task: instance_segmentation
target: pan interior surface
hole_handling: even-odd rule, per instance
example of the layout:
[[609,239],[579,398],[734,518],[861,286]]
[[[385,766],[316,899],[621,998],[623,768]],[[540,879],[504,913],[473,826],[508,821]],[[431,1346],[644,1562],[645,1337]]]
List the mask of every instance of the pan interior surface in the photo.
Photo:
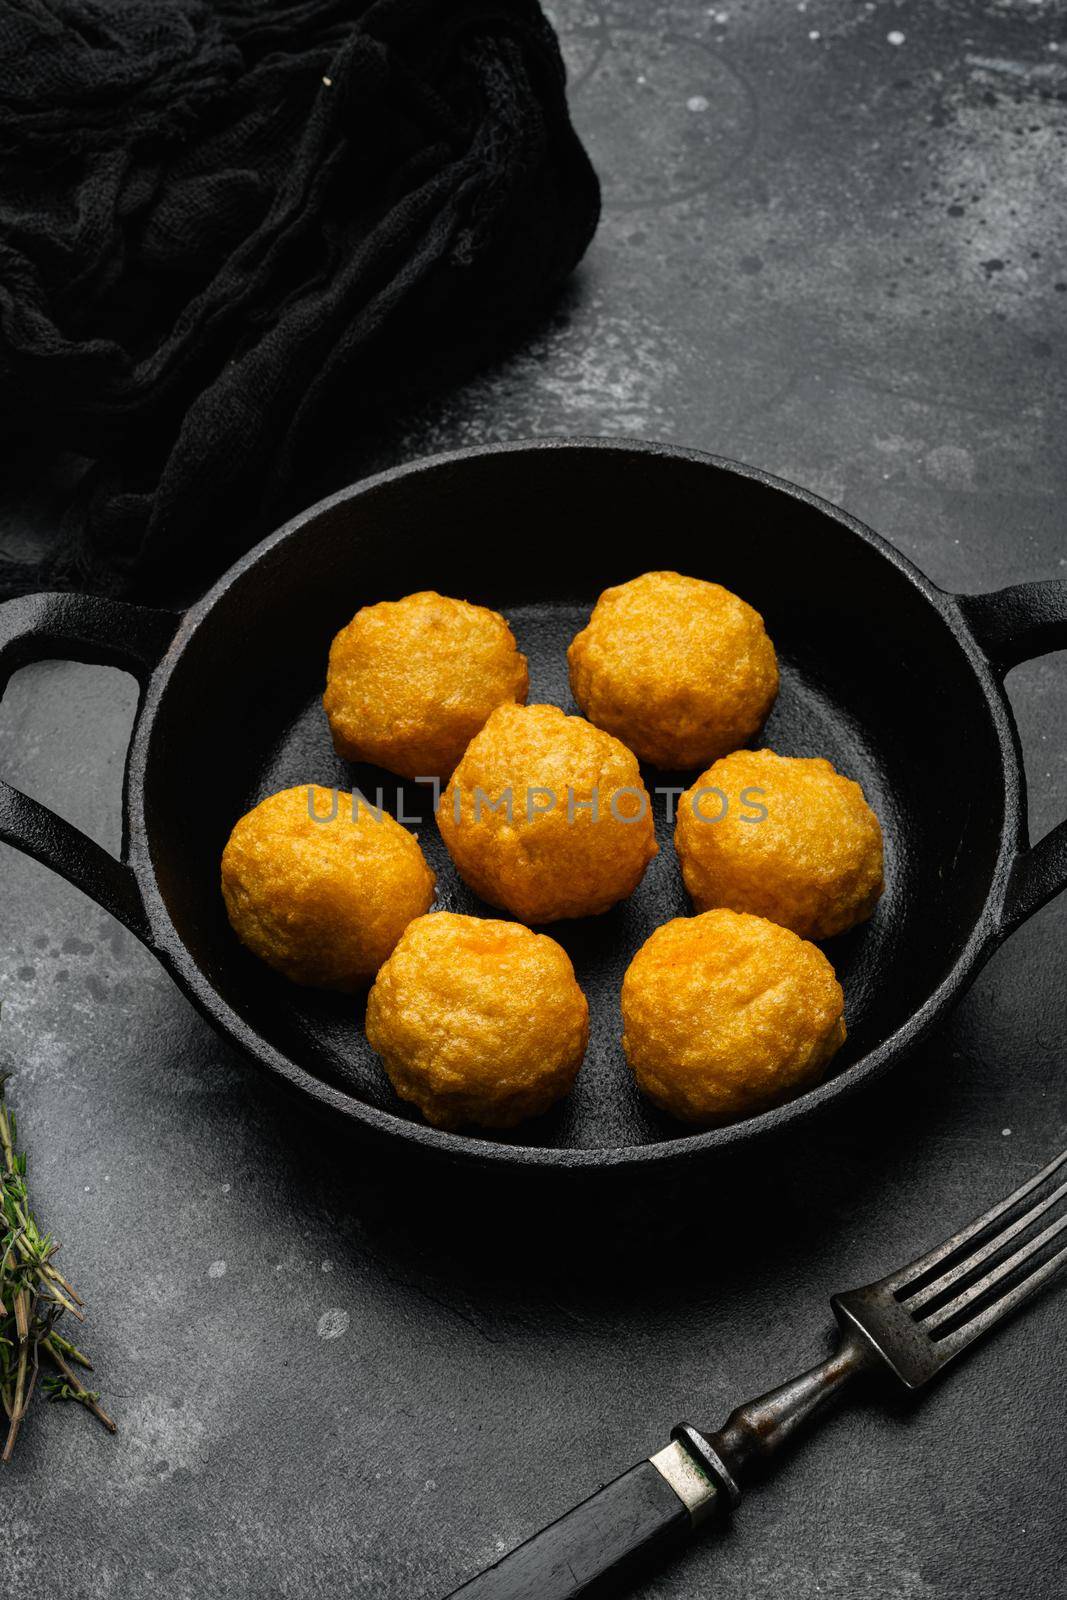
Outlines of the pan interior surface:
[[[998,744],[978,681],[951,630],[909,573],[834,515],[756,478],[682,454],[573,445],[452,458],[387,479],[316,509],[236,570],[195,618],[159,701],[146,756],[144,820],[156,878],[173,928],[205,994],[212,991],[256,1033],[314,1077],[404,1120],[417,1116],[396,1098],[362,1031],[363,1001],[290,986],[243,951],[228,927],[219,890],[219,856],[234,820],[276,789],[309,782],[360,792],[414,828],[437,876],[439,907],[499,917],[460,881],[435,828],[432,790],[375,768],[350,766],[334,754],[321,702],[327,651],[334,632],[362,605],[429,587],[502,609],[531,665],[530,698],[572,710],[565,651],[602,589],[650,568],[671,568],[726,584],[762,611],[780,658],[782,691],[757,745],[788,755],[821,755],[862,784],[886,838],[886,891],[871,922],[825,946],[845,989],[849,1040],[830,1068],[836,1079],[900,1029],[946,977],[985,905],[997,857],[1005,801]],[[627,963],[656,926],[690,913],[671,839],[672,794],[696,775],[646,769],[661,849],[634,896],[602,917],[545,927],[567,949],[590,1005],[591,1044],[575,1090],[562,1107],[504,1140],[565,1151],[649,1146],[689,1132],[638,1097],[622,1054],[619,991]]]

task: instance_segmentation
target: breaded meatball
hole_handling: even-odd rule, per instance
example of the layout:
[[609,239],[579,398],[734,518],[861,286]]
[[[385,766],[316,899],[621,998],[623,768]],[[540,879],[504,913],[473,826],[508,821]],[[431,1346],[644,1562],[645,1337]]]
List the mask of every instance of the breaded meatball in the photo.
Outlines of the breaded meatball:
[[400,1098],[413,1102],[432,1125],[450,1129],[473,1123],[486,1128],[507,1128],[543,1112],[570,1090],[588,1044],[588,1007],[566,952],[553,940],[516,923],[438,912],[412,922],[378,976],[367,1001],[366,1032]]
[[470,744],[439,804],[438,821],[441,835],[462,877],[482,898],[532,924],[601,913],[634,890],[657,849],[650,801],[634,757],[620,742],[583,719],[549,705],[499,706]]
[[806,938],[825,939],[849,929],[871,915],[884,886],[882,830],[859,785],[838,772],[823,758],[787,758],[766,750],[736,752],[713,764],[680,799],[674,836],[686,887],[698,911],[721,906],[766,917]]
[[571,687],[579,708],[593,722],[621,739],[641,760],[667,769],[700,766],[747,742],[760,729],[776,697],[779,679],[775,652],[758,612],[722,586],[669,571],[649,572],[601,594],[586,628],[573,639],[568,651]]
[[336,636],[331,646],[324,703],[337,753],[346,760],[371,762],[406,777],[448,778],[467,745],[498,704],[525,701],[528,688],[528,666],[505,619],[494,610],[426,591],[362,608]]
[[623,1047],[639,1087],[659,1106],[687,1123],[713,1125],[756,1114],[782,1102],[817,1082],[846,1036],[843,995],[830,962],[818,948],[772,922],[726,909],[666,922],[652,934],[630,963],[622,986]]
[[303,784],[267,797],[237,822],[222,855],[222,891],[229,919],[240,940],[257,956],[295,982],[309,986],[350,991],[370,982],[410,921],[426,912],[433,901],[435,880],[416,839],[385,812],[377,814],[364,800],[354,806],[352,794]]

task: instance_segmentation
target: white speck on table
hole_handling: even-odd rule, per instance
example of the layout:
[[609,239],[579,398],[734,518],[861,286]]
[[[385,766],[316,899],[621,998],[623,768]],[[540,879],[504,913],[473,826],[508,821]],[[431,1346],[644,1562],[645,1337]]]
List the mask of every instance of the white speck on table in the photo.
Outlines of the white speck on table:
[[341,1308],[331,1308],[323,1313],[318,1322],[317,1327],[318,1336],[325,1340],[332,1340],[342,1337],[348,1328],[350,1320],[349,1313]]

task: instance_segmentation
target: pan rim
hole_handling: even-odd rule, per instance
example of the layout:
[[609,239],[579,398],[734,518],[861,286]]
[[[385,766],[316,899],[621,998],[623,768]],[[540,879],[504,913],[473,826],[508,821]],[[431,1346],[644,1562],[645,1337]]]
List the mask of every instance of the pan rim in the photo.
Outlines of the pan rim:
[[[141,892],[155,953],[196,1008],[232,1043],[310,1099],[385,1137],[399,1138],[441,1156],[474,1161],[482,1165],[585,1170],[601,1168],[640,1170],[670,1161],[685,1162],[782,1133],[878,1079],[926,1035],[976,974],[999,940],[998,919],[1015,853],[1025,841],[1022,776],[1015,729],[1001,684],[966,621],[954,595],[935,584],[897,548],[857,518],[809,490],[758,468],[690,447],[621,436],[549,435],[466,447],[416,458],[350,484],[299,512],[243,555],[183,614],[171,642],[142,697],[131,742],[125,798],[128,859]],[[171,676],[194,635],[229,588],[279,546],[329,510],[396,481],[487,456],[520,456],[545,450],[590,451],[665,458],[720,470],[761,484],[826,515],[891,563],[937,612],[961,648],[975,676],[998,739],[1005,822],[984,908],[939,986],[890,1035],[841,1073],[782,1105],[737,1122],[640,1145],[567,1147],[515,1144],[437,1129],[372,1105],[316,1076],[265,1039],[224,1000],[192,957],[169,914],[156,878],[144,805],[146,780],[157,713]]]

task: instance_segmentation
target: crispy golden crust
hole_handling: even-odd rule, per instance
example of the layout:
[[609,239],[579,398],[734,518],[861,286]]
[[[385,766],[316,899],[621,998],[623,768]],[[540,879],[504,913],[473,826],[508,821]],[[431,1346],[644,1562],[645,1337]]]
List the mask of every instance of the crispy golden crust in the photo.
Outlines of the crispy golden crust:
[[667,769],[700,766],[752,739],[767,716],[778,691],[777,658],[758,611],[718,584],[667,572],[650,572],[601,594],[586,628],[575,637],[567,653],[573,696],[586,717],[623,741],[642,760]]
[[[685,881],[695,907],[701,911],[718,906],[765,916],[806,938],[823,939],[845,931],[870,916],[884,887],[882,828],[857,783],[841,775],[823,758],[788,758],[763,750],[736,752],[713,764],[680,799],[674,838]],[[716,789],[727,799],[726,815],[719,821],[704,821],[724,809],[721,796],[698,797],[701,791]],[[767,808],[763,820],[750,820],[756,807]]]
[[[584,720],[547,705],[507,706],[497,708],[468,747],[440,804],[438,822],[442,837],[464,880],[484,899],[533,924],[601,913],[634,890],[657,849],[651,807],[635,758],[620,742]],[[596,816],[590,806],[596,792]]]
[[324,703],[337,753],[347,760],[373,762],[405,777],[448,777],[469,742],[498,704],[525,701],[528,688],[528,667],[503,616],[493,610],[425,590],[402,599],[363,607],[335,638],[331,646]]
[[230,922],[239,938],[252,952],[297,984],[350,991],[366,985],[392,950],[407,924],[431,906],[435,881],[416,839],[387,814],[376,815],[365,803],[354,809],[351,795],[306,784],[269,796],[236,823],[222,856],[222,890]]
[[567,955],[556,942],[519,924],[439,912],[412,922],[379,974],[367,1000],[366,1037],[381,1056],[398,1095],[416,1105],[431,1124],[448,1129],[473,1124],[489,1128],[507,1128],[545,1111],[571,1088],[587,1046],[588,1008]]
[[622,986],[623,1048],[640,1087],[657,1105],[688,1123],[712,1125],[752,1115],[783,1102],[819,1080],[829,1060],[844,1041],[843,995],[830,962],[817,947],[765,919],[718,909],[695,917],[673,919],[654,932],[631,962]]

